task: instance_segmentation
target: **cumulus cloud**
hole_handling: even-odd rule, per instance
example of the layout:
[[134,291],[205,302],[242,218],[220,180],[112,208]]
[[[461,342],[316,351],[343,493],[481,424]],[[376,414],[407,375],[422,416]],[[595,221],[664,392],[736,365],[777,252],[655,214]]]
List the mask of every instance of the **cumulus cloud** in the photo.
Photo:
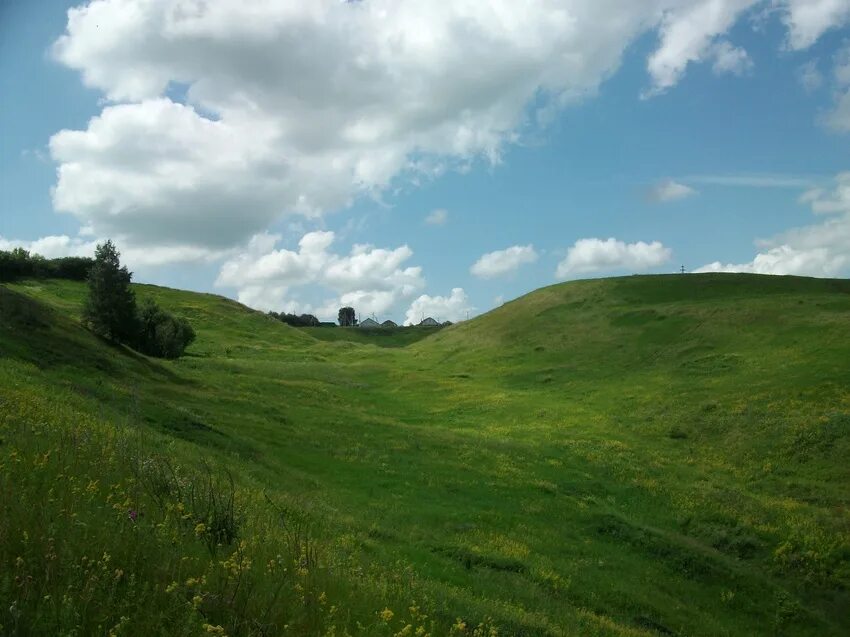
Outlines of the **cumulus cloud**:
[[563,279],[579,274],[610,270],[630,270],[636,272],[645,271],[664,264],[670,260],[673,252],[657,240],[651,243],[639,242],[628,244],[613,238],[605,240],[594,238],[587,238],[576,241],[568,251],[567,256],[557,265],[556,278]]
[[535,262],[539,257],[532,244],[524,246],[512,246],[506,249],[492,252],[483,255],[471,266],[470,271],[474,276],[485,279],[494,278],[509,273],[514,272],[523,265]]
[[650,190],[649,197],[652,202],[665,203],[684,199],[698,194],[696,190],[684,184],[668,179],[657,184]]
[[827,248],[799,249],[783,244],[760,253],[751,262],[736,264],[726,264],[719,262],[712,262],[694,271],[699,273],[708,272],[726,272],[782,275],[802,275],[827,277],[836,275],[847,263],[846,256],[832,254]]
[[660,30],[660,45],[648,60],[647,67],[654,86],[644,95],[649,96],[664,92],[676,84],[684,74],[688,64],[700,62],[712,56],[717,64],[717,55],[715,39],[729,30],[743,12],[759,3],[759,0],[713,0],[702,2],[686,2],[676,3],[665,11]]
[[454,322],[466,319],[475,309],[470,303],[465,291],[461,288],[453,288],[449,296],[431,296],[423,294],[413,301],[406,314],[405,325],[415,325],[425,318],[431,317],[441,322],[448,321]]
[[823,222],[792,229],[772,238],[755,241],[760,250],[751,261],[743,263],[730,263],[714,262],[699,268],[696,272],[748,272],[764,274],[823,276],[829,277],[846,274],[850,268],[850,172],[837,175],[833,189],[810,189],[799,200],[809,205],[815,214],[831,216]]
[[800,197],[800,202],[811,206],[813,212],[817,214],[826,214],[846,212],[850,212],[850,171],[837,174],[833,189],[823,188],[814,188],[807,191]]
[[21,248],[33,254],[37,254],[47,258],[54,258],[70,256],[93,256],[96,242],[91,242],[78,238],[73,238],[66,235],[51,235],[34,240],[22,240],[10,239],[0,236],[0,250],[9,251],[17,248]]
[[447,210],[443,209],[434,209],[431,213],[427,215],[425,219],[425,223],[429,225],[443,225],[447,222],[448,218],[448,214]]
[[[111,103],[82,130],[57,132],[49,150],[59,169],[53,201],[56,209],[73,215],[98,236],[111,236],[136,246],[162,246],[176,253],[207,254],[243,243],[284,214],[317,215],[346,206],[359,196],[378,196],[397,180],[429,178],[453,167],[466,168],[477,160],[498,163],[506,145],[516,142],[543,112],[553,112],[594,93],[619,67],[624,51],[641,35],[658,29],[660,43],[648,62],[652,93],[669,89],[680,79],[689,63],[712,60],[718,70],[738,72],[747,61],[746,53],[720,39],[755,0],[535,0],[521,4],[512,0],[433,2],[429,0],[346,2],[335,0],[292,0],[288,2],[161,0],[94,0],[69,10],[66,33],[53,45],[54,58],[80,73],[84,84],[101,91]],[[843,16],[820,0],[816,20],[802,2],[781,3],[794,42],[810,41]]]
[[[335,317],[338,306],[349,305],[364,313],[386,313],[421,290],[425,284],[420,266],[407,267],[403,265],[414,255],[407,245],[394,249],[377,248],[369,245],[355,245],[347,256],[336,254],[330,250],[336,235],[328,230],[306,233],[299,242],[297,250],[275,249],[281,236],[264,233],[254,236],[245,250],[226,261],[222,266],[216,282],[216,286],[236,288],[240,302],[263,310],[276,309],[299,308],[303,311],[316,311],[323,317]],[[337,295],[319,306],[309,306],[289,296],[292,289],[306,285],[317,285],[332,291]]]
[[790,48],[797,50],[805,49],[813,44],[827,31],[838,28],[850,21],[850,3],[846,0],[777,0],[777,4],[781,7],[783,14],[783,19],[788,29],[788,44]]
[[106,107],[99,117],[92,118],[86,131],[61,131],[50,139],[50,153],[59,164],[57,185],[53,192],[54,209],[75,215],[82,225],[91,226],[97,233],[147,245],[178,246],[186,245],[214,249],[237,243],[264,229],[274,219],[291,189],[285,161],[272,146],[273,126],[259,119],[227,124],[202,117],[195,109],[160,98],[136,104],[123,104]]
[[746,74],[754,68],[754,63],[745,49],[733,45],[727,41],[722,41],[715,44],[711,50],[711,56],[713,60],[712,70],[718,75],[725,74],[731,74],[741,76]]
[[[152,246],[136,247],[118,243],[122,263],[127,264],[131,270],[138,267],[157,266],[169,263],[200,261],[212,261],[231,254],[233,250],[212,251],[184,246],[177,247],[163,246]],[[102,243],[107,239],[92,239],[82,233],[75,237],[64,235],[51,235],[32,240],[19,240],[0,237],[0,250],[11,250],[18,247],[47,258],[53,258],[69,256],[93,256],[97,244]]]

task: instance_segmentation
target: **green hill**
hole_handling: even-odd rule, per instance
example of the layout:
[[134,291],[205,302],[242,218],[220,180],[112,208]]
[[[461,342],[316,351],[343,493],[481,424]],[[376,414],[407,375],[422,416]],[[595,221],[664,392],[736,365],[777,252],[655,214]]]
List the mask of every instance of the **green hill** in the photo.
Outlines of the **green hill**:
[[0,634],[218,634],[541,635],[842,635],[850,632],[850,281],[740,275],[687,275],[581,281],[541,289],[474,320],[429,333],[403,330],[381,337],[336,328],[295,329],[221,297],[139,285],[135,292],[190,320],[199,336],[186,356],[174,362],[156,361],[100,340],[78,325],[85,285],[64,281],[31,281],[0,288]]

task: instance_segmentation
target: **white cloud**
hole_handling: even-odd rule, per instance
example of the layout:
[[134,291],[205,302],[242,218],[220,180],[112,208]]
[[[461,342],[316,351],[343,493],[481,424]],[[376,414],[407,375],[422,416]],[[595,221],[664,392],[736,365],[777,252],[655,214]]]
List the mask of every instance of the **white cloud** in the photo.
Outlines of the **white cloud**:
[[492,252],[483,255],[471,266],[470,271],[474,276],[487,279],[497,277],[515,271],[525,264],[534,263],[539,256],[531,244],[524,246],[513,246],[506,249]]
[[783,20],[788,29],[788,43],[790,48],[798,50],[807,48],[816,42],[827,31],[841,27],[850,20],[850,2],[846,0],[774,0],[783,10]]
[[722,41],[715,44],[711,50],[711,56],[714,60],[712,69],[717,75],[726,74],[731,74],[741,76],[750,72],[754,67],[754,63],[745,49],[733,45],[727,41]]
[[831,191],[823,188],[814,188],[807,191],[800,197],[800,202],[810,205],[814,213],[819,214],[826,214],[846,212],[850,214],[850,171],[837,174],[835,181],[835,186]]
[[670,202],[684,199],[698,194],[696,190],[684,184],[669,179],[659,183],[651,189],[649,196],[651,201],[662,203]]
[[823,73],[819,70],[817,60],[812,60],[802,65],[798,70],[798,79],[802,87],[808,93],[812,93],[818,90],[823,85],[824,81]]
[[[121,254],[121,261],[132,270],[138,267],[162,265],[168,263],[200,261],[212,261],[228,255],[232,251],[213,251],[185,246],[157,246],[135,247],[119,243],[117,247]],[[9,250],[20,247],[34,254],[38,254],[47,258],[55,258],[69,256],[84,256],[93,257],[97,244],[102,243],[107,239],[91,239],[82,231],[76,238],[65,235],[51,235],[32,240],[24,240],[8,239],[0,236],[0,250]]]
[[578,274],[609,270],[629,270],[637,272],[645,271],[664,264],[670,260],[673,252],[657,240],[651,243],[639,242],[629,244],[612,238],[605,240],[594,238],[587,238],[576,241],[569,249],[567,256],[557,265],[556,278],[563,279]]
[[[383,314],[393,309],[397,304],[410,298],[424,287],[421,267],[408,267],[404,265],[414,254],[407,245],[391,250],[365,245],[355,245],[348,255],[339,255],[329,251],[336,235],[328,230],[306,233],[299,242],[297,251],[275,248],[281,237],[264,233],[253,237],[244,251],[223,264],[216,282],[216,286],[236,288],[239,301],[259,309],[299,308],[303,311],[314,311],[324,318],[334,318],[338,307],[348,305],[365,314]],[[337,294],[320,306],[307,305],[290,296],[292,289],[307,285],[321,286]]]
[[688,2],[672,3],[665,12],[660,31],[660,46],[649,58],[647,67],[653,82],[652,89],[645,94],[649,96],[664,92],[676,84],[684,74],[688,64],[700,62],[707,58],[718,57],[713,45],[715,38],[727,32],[744,11],[759,3],[759,0],[709,0],[701,2]]
[[751,262],[736,264],[726,264],[719,262],[712,262],[694,271],[698,273],[711,272],[728,272],[785,275],[802,275],[827,277],[836,275],[847,263],[847,257],[843,255],[833,255],[827,248],[818,248],[806,250],[800,250],[787,245],[781,245],[758,254]]
[[96,242],[88,242],[78,238],[73,238],[66,235],[52,235],[33,240],[24,240],[8,239],[0,236],[0,250],[9,251],[19,247],[33,254],[37,254],[47,258],[54,258],[70,256],[93,256]]
[[699,268],[696,272],[749,272],[765,274],[787,274],[830,277],[846,274],[850,268],[850,172],[837,175],[834,190],[812,189],[801,196],[801,202],[810,205],[814,213],[833,215],[824,222],[792,229],[775,237],[757,241],[756,246],[761,250],[750,262],[734,264],[714,262]]
[[447,222],[448,218],[448,214],[447,210],[443,209],[434,209],[430,214],[426,216],[425,223],[431,225],[443,225]]
[[[660,28],[660,43],[648,62],[653,92],[666,91],[678,81],[688,64],[712,59],[719,70],[739,70],[744,53],[717,42],[755,0],[532,0],[521,4],[511,0],[436,2],[430,0],[347,2],[336,0],[247,1],[243,0],[94,0],[68,11],[67,31],[52,48],[57,60],[80,73],[85,84],[101,91],[111,103],[81,131],[59,131],[50,142],[51,157],[59,165],[54,207],[74,216],[97,236],[111,236],[128,245],[165,247],[177,255],[185,250],[217,251],[238,246],[285,214],[317,215],[346,206],[359,196],[378,196],[400,179],[429,179],[451,168],[465,170],[477,160],[498,163],[504,149],[549,114],[590,95],[618,69],[625,50],[643,34]],[[818,21],[789,1],[788,28],[815,38],[825,20],[839,19],[826,7]],[[185,94],[185,105],[170,96]]]
[[468,315],[474,311],[465,292],[462,288],[453,288],[449,296],[436,296],[422,295],[413,301],[406,314],[405,325],[416,325],[424,318],[430,317],[441,322],[450,321],[455,322],[466,319]]

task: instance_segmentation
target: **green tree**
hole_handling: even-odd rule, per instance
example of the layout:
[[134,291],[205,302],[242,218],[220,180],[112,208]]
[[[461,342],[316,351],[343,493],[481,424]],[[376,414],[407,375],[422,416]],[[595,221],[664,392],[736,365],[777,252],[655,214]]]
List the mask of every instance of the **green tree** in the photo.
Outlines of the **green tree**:
[[338,321],[341,326],[354,326],[357,324],[355,312],[354,308],[348,307],[344,307],[339,309],[338,316]]
[[120,254],[110,239],[103,244],[98,245],[95,252],[95,259],[88,276],[89,293],[83,309],[83,321],[95,332],[111,340],[131,344],[135,339],[137,332],[137,324],[135,296],[130,287],[132,275],[119,261]]

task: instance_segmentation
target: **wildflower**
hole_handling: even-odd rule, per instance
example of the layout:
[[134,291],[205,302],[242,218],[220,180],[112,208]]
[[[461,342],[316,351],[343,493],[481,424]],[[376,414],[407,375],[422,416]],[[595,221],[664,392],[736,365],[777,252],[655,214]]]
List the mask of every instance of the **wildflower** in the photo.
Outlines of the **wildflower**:
[[207,633],[212,634],[226,636],[225,631],[223,627],[219,625],[203,624],[202,627]]
[[136,510],[130,509],[128,512],[128,517],[132,522],[136,522],[138,516],[138,512]]
[[206,530],[206,527],[204,523],[199,523],[195,526],[194,531],[196,535],[196,536],[200,536],[204,534]]
[[388,608],[386,608],[379,612],[379,617],[385,622],[391,621],[394,615],[393,611]]
[[192,604],[195,609],[198,609],[201,604],[203,600],[203,598],[199,595],[195,595],[192,600]]

